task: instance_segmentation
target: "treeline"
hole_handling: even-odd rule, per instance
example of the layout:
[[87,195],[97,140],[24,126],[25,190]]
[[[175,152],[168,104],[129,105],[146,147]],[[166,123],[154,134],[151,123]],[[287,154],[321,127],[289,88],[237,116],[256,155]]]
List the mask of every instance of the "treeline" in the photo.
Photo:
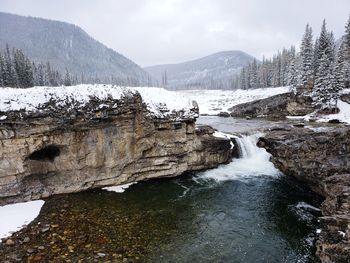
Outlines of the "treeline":
[[274,56],[270,59],[263,58],[261,63],[254,60],[253,62],[242,68],[239,77],[237,77],[235,82],[236,88],[245,89],[253,89],[265,87],[277,87],[291,85],[295,82],[296,76],[295,63],[296,51],[293,45],[289,50],[285,49],[281,52]]
[[46,64],[40,63],[35,63],[30,60],[20,49],[12,49],[11,51],[7,44],[4,51],[0,53],[0,87],[9,87],[26,88],[34,86],[49,86],[70,85],[79,83],[78,77],[74,75],[69,73],[68,71],[63,75],[57,70],[53,69],[48,61]]
[[[60,85],[69,86],[79,84],[106,84],[125,85],[136,86],[140,84],[140,80],[133,78],[121,78],[113,76],[101,79],[97,76],[86,76],[83,74],[72,74],[67,70],[63,73],[53,68],[49,62],[43,63],[35,63],[28,58],[20,49],[10,49],[7,44],[6,47],[2,52],[0,49],[0,87],[5,87],[26,88],[36,86],[62,86]],[[151,78],[148,82],[152,83]]]
[[323,23],[320,34],[314,42],[312,28],[307,24],[301,43],[300,51],[296,52],[295,48],[285,49],[277,54],[271,59],[265,59],[261,62],[254,61],[242,69],[240,74],[235,78],[234,85],[234,89],[249,89],[269,87],[287,86],[289,85],[295,88],[299,92],[306,92],[311,93],[315,101],[321,104],[331,106],[335,103],[340,89],[349,88],[350,76],[350,17],[345,27],[345,35],[342,37],[340,45],[336,45],[333,33],[327,29],[325,20]]

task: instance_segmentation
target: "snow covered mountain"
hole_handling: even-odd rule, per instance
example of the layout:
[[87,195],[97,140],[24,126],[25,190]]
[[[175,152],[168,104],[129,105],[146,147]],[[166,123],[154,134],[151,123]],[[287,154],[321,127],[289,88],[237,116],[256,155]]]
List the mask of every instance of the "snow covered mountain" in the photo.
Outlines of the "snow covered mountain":
[[106,78],[113,78],[125,80],[129,84],[140,84],[145,85],[149,81],[150,75],[136,64],[127,58],[102,44],[94,39],[79,27],[68,23],[38,18],[27,17],[0,12],[0,48],[4,48],[7,43],[11,47],[22,49],[28,57],[38,63],[46,63],[48,60],[53,67],[63,72],[67,69],[70,72],[78,75],[83,74],[88,77],[98,77],[102,82]]
[[177,64],[169,64],[146,67],[144,69],[149,73],[162,85],[172,89],[230,89],[232,86],[233,76],[240,71],[241,68],[254,60],[254,57],[241,51],[225,51],[217,53],[198,59]]

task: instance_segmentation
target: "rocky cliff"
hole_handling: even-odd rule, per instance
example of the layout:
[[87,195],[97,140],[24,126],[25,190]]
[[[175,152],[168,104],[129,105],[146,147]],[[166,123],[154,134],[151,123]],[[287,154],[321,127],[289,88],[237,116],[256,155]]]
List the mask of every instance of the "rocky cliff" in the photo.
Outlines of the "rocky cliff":
[[294,176],[309,186],[315,191],[326,198],[322,205],[321,230],[317,244],[317,254],[322,262],[336,262],[338,263],[350,261],[350,127],[339,127],[337,128],[315,129],[297,128],[286,130],[277,130],[269,132],[265,137],[259,139],[258,146],[265,148],[268,152],[272,154],[272,162],[283,172],[288,175]]
[[[229,139],[213,137],[214,130],[209,127],[196,127],[195,123],[198,112],[196,105],[186,111],[170,111],[162,104],[156,115],[137,92],[128,92],[116,97],[106,95],[103,99],[92,96],[84,103],[77,101],[78,94],[72,98],[62,100],[47,94],[48,98],[33,110],[20,109],[0,111],[0,180],[0,205],[5,203],[43,198],[56,194],[76,192],[87,189],[127,183],[154,178],[180,175],[184,172],[212,168],[231,159],[231,143]],[[12,99],[8,104],[14,104]]]

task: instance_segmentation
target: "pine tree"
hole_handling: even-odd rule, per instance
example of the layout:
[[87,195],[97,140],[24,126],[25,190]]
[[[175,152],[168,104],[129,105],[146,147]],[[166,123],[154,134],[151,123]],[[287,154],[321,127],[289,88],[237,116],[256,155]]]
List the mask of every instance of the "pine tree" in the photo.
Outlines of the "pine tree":
[[273,58],[272,65],[273,70],[272,75],[272,85],[273,87],[277,87],[281,86],[281,55],[279,52],[278,55]]
[[287,84],[288,69],[290,57],[290,51],[284,48],[281,55],[281,68],[280,85],[282,86],[286,86]]
[[334,85],[333,72],[334,59],[335,55],[334,46],[334,38],[332,33],[327,31],[326,23],[324,19],[318,43],[317,52],[315,55],[315,61],[317,66],[316,70],[315,81],[314,85],[313,96],[315,103],[319,105],[324,108],[333,108],[335,103],[335,96],[336,94]]
[[40,86],[45,86],[45,72],[44,65],[40,63],[41,64],[37,65],[37,69],[36,74],[37,74],[36,78],[37,84],[35,85]]
[[300,50],[300,67],[298,70],[299,75],[298,76],[298,86],[302,86],[308,88],[312,87],[313,83],[313,75],[314,71],[313,66],[313,37],[312,28],[307,23],[305,30],[305,32],[303,36],[301,45]]
[[27,58],[26,57],[24,62],[25,64],[25,70],[24,68],[26,83],[25,81],[25,85],[26,87],[30,87],[34,86],[34,77],[33,73],[32,62]]
[[33,86],[34,82],[33,77],[33,73],[31,63],[28,58],[26,58],[22,51],[18,49],[13,51],[13,53],[14,67],[16,72],[17,78],[17,86],[23,88],[27,88]]
[[4,71],[3,78],[4,86],[7,87],[16,87],[17,83],[17,76],[15,71],[13,62],[9,47],[10,46],[6,45],[4,59]]
[[346,82],[346,76],[345,59],[346,49],[346,45],[345,41],[342,41],[341,45],[337,53],[334,68],[334,83],[333,83],[335,91],[338,92],[343,89],[345,88]]
[[71,76],[70,75],[67,69],[66,70],[64,81],[64,86],[71,86],[72,84]]
[[345,82],[345,88],[349,88],[350,86],[350,15],[349,18],[345,27],[345,34],[343,38],[344,46],[344,68],[343,67]]
[[0,87],[4,87],[4,59],[0,51]]
[[296,61],[295,47],[293,45],[290,50],[289,56],[289,60],[288,64],[286,77],[285,84],[289,86],[293,86],[296,85],[297,81]]
[[345,27],[345,33],[343,41],[345,42],[345,46],[346,50],[345,59],[350,61],[350,15],[349,18]]
[[245,90],[247,89],[246,84],[246,69],[247,68],[243,67],[240,74],[240,89]]
[[254,89],[258,88],[257,70],[257,63],[255,59],[254,59],[250,67],[249,76],[250,74],[249,80],[249,84],[250,88]]

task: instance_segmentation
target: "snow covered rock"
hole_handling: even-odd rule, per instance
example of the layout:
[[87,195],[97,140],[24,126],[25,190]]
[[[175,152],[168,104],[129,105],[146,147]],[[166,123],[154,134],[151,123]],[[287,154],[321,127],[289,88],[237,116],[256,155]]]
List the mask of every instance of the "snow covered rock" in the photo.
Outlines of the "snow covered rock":
[[230,138],[215,138],[212,131],[195,126],[198,109],[197,105],[186,98],[178,97],[173,93],[157,88],[138,88],[134,89],[100,85],[83,85],[75,87],[37,88],[23,90],[5,89],[1,91],[0,116],[7,116],[0,123],[0,192],[0,205],[5,203],[41,199],[55,194],[76,192],[92,188],[99,188],[130,183],[147,179],[180,175],[184,172],[212,168],[230,160],[232,151]]
[[146,88],[122,87],[110,85],[97,85],[85,85],[54,87],[35,87],[26,89],[8,88],[1,88],[0,91],[0,120],[12,119],[13,118],[20,119],[28,117],[40,117],[58,114],[65,112],[68,118],[71,112],[74,115],[94,111],[96,112],[105,109],[117,109],[121,111],[129,101],[135,99],[141,95],[142,101],[145,105],[145,110],[152,116],[157,118],[186,119],[196,118],[198,115],[198,108],[187,98],[183,95],[160,88]]
[[284,93],[276,95],[270,97],[258,100],[237,105],[229,109],[231,116],[236,117],[274,117],[279,118],[284,117],[288,115],[304,115],[313,112],[314,110],[311,99],[308,97],[300,96],[296,96],[292,93]]
[[207,115],[216,115],[221,114],[221,115],[225,112],[229,113],[230,112],[229,108],[233,107],[240,104],[251,102],[271,97],[276,95],[290,92],[290,87],[278,87],[274,88],[265,88],[246,90],[198,90],[178,91],[177,93],[182,94],[187,98],[194,101],[198,102],[200,114]]

